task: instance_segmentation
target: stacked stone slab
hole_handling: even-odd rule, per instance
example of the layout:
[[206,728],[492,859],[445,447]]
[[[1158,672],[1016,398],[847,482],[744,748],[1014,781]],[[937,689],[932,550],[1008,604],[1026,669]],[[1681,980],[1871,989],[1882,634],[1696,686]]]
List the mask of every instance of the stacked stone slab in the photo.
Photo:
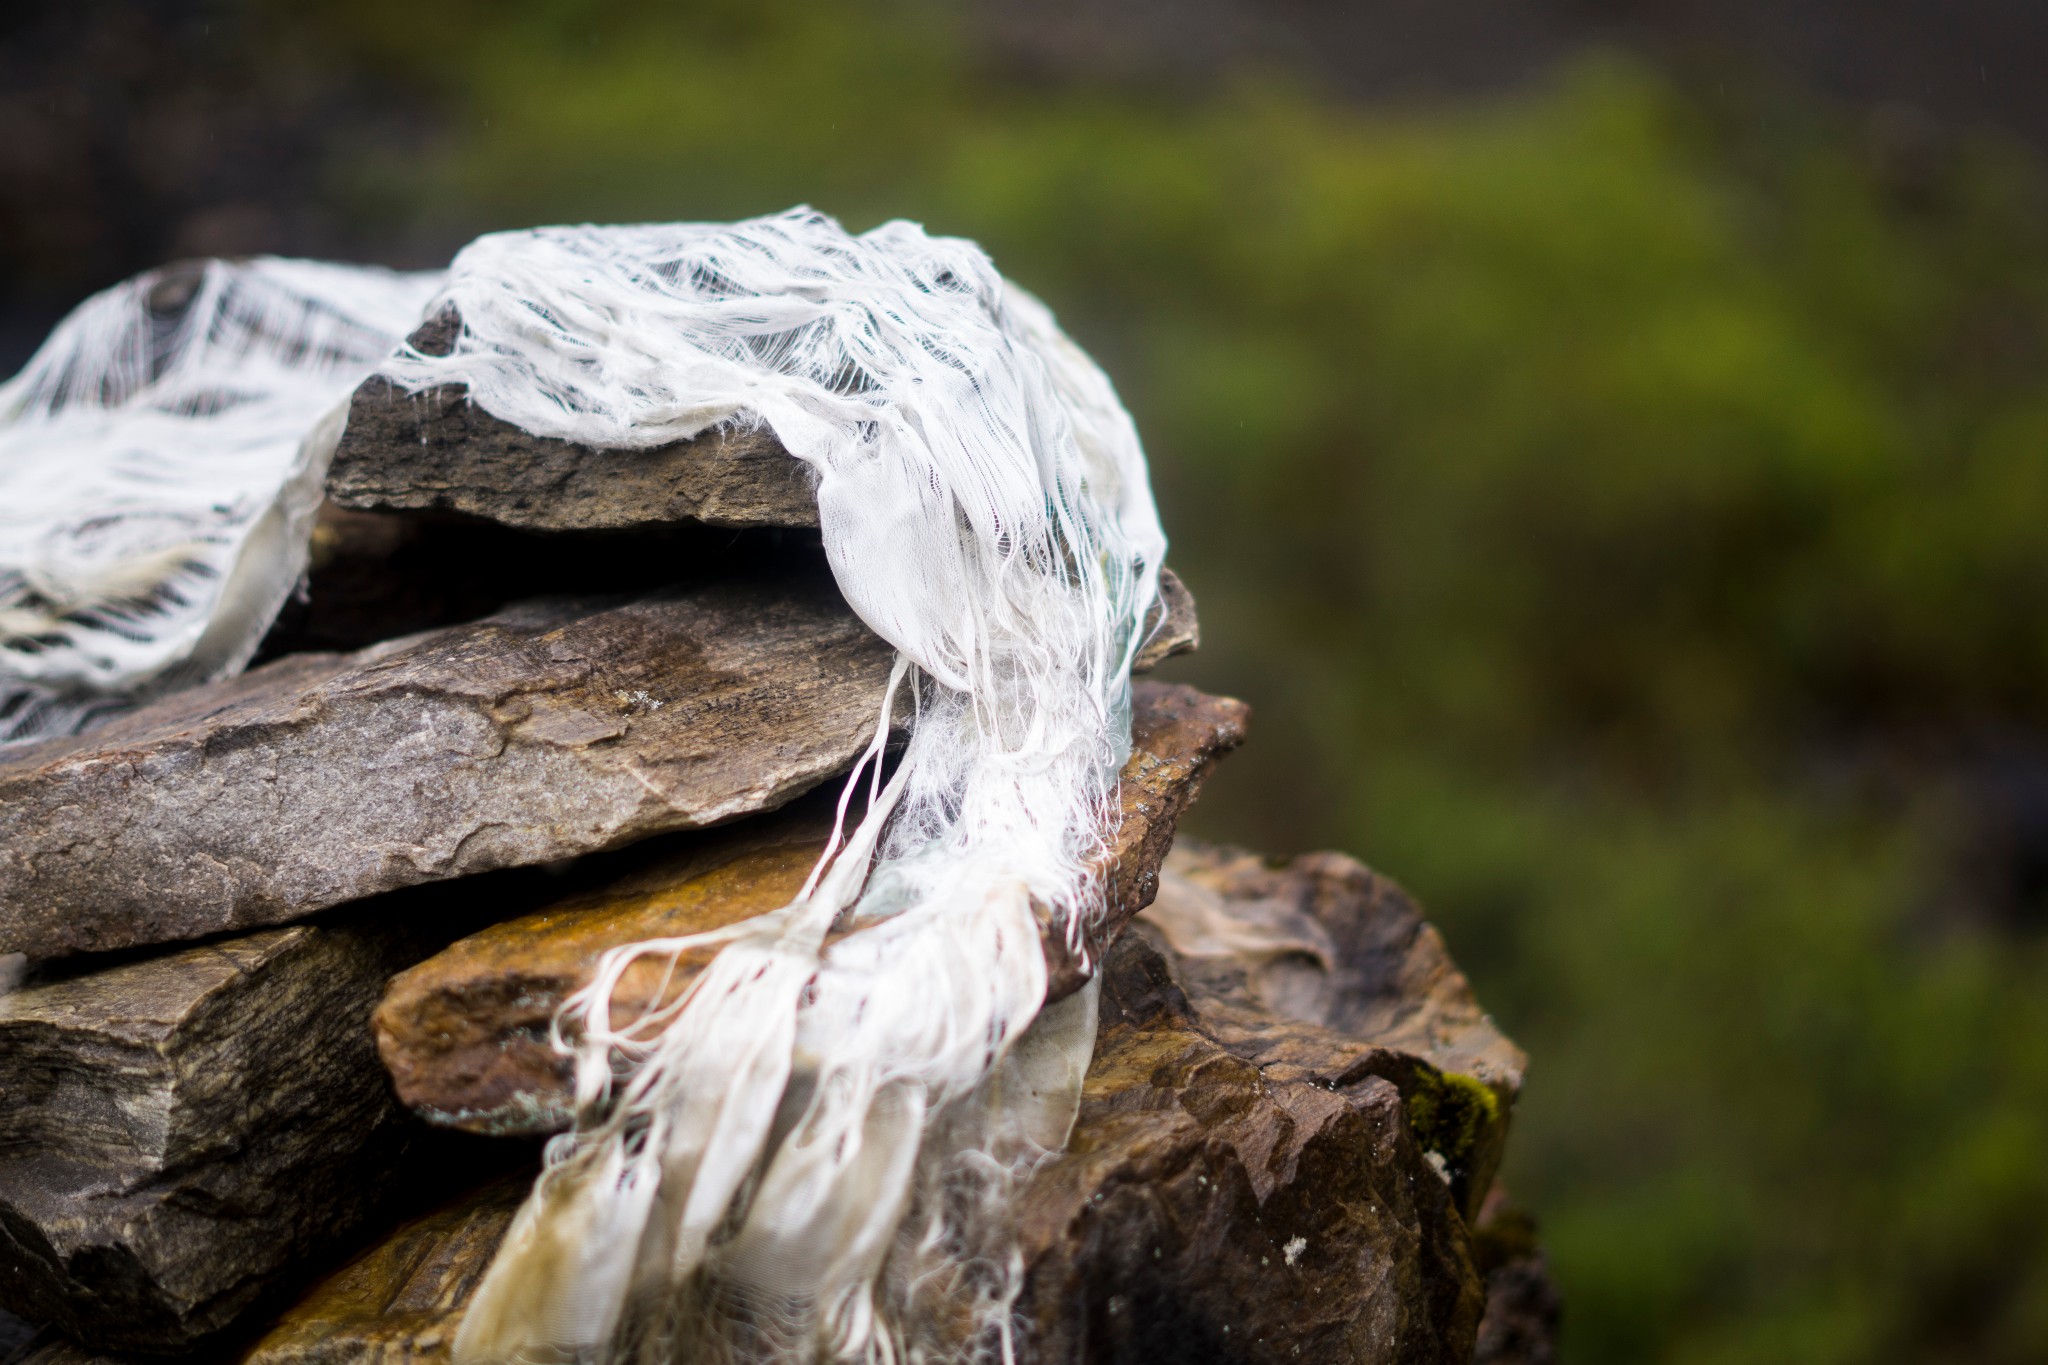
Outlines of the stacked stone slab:
[[[839,777],[873,736],[892,655],[843,603],[825,570],[804,470],[765,431],[716,435],[651,452],[599,452],[528,434],[477,411],[458,389],[407,395],[373,379],[357,392],[331,473],[308,587],[244,676],[163,696],[78,737],[0,750],[0,959],[17,982],[0,1005],[0,1356],[22,1361],[437,1362],[538,1161],[533,1139],[568,1123],[568,1064],[548,1037],[557,1010],[611,946],[732,922],[786,904],[823,848]],[[1476,1343],[1536,1341],[1488,1360],[1542,1359],[1526,1295],[1496,1310],[1504,1283],[1545,1285],[1526,1236],[1509,1259],[1489,1251],[1515,1217],[1492,1188],[1523,1061],[1478,1008],[1437,937],[1400,892],[1348,858],[1319,854],[1278,870],[1251,855],[1174,843],[1175,823],[1248,722],[1243,704],[1176,685],[1140,682],[1118,831],[1102,862],[1109,910],[1078,944],[1048,926],[1043,941],[1055,1001],[1100,975],[1104,1021],[1070,1150],[1031,1177],[1015,1208],[1027,1265],[1022,1352],[1031,1363],[1166,1359],[1471,1361]],[[1139,669],[1196,645],[1194,601],[1170,574]],[[672,997],[703,963],[686,958],[675,973],[622,981],[626,1005]],[[444,313],[412,340],[443,349],[461,321]]]

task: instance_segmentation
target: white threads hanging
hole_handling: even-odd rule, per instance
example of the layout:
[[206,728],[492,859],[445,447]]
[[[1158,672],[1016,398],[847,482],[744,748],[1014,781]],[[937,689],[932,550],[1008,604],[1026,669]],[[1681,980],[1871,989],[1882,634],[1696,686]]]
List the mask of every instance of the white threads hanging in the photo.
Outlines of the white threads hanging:
[[[764,424],[815,474],[825,552],[848,603],[901,653],[890,696],[915,710],[909,743],[884,781],[887,711],[848,795],[866,784],[866,810],[796,904],[710,936],[616,949],[568,1012],[578,1037],[578,1114],[463,1319],[456,1356],[478,1362],[1004,1358],[1021,1269],[999,1213],[1013,1178],[1064,1138],[1094,1035],[1093,989],[1045,1012],[1041,920],[1075,937],[1100,906],[1098,876],[1129,738],[1129,672],[1165,549],[1136,433],[1105,375],[972,244],[894,222],[856,238],[822,215],[800,210],[737,224],[548,229],[483,237],[460,254],[444,280],[272,259],[153,272],[87,301],[0,393],[0,740],[69,732],[141,695],[242,668],[303,570],[311,516],[351,389],[373,367],[410,388],[460,382],[480,407],[531,432],[613,449],[660,446],[722,424]],[[720,947],[680,1002],[641,1019],[614,1020],[610,989],[631,961]],[[454,303],[464,325],[449,356],[391,348],[440,302]]]
[[[451,355],[401,354],[384,372],[407,387],[462,382],[482,409],[531,431],[607,448],[664,445],[723,422],[764,424],[815,472],[825,548],[842,593],[915,668],[916,724],[899,764],[824,877],[795,905],[714,936],[618,949],[570,1011],[580,1031],[579,1114],[464,1318],[456,1353],[462,1362],[697,1359],[894,1360],[920,1351],[908,1311],[946,1275],[977,1299],[974,1345],[1004,1356],[1019,1268],[999,1253],[965,1264],[980,1235],[946,1212],[978,1164],[984,1191],[1034,1148],[1007,1133],[1061,1132],[1086,1058],[1066,1058],[1058,1095],[993,1084],[1045,997],[1038,914],[1076,934],[1100,901],[1094,867],[1113,819],[1116,773],[1128,751],[1129,669],[1165,550],[1136,433],[1107,380],[1031,297],[1000,279],[979,248],[898,222],[854,238],[825,216],[803,210],[738,224],[549,229],[483,237],[456,258],[445,295],[465,324]],[[609,986],[635,957],[668,957],[712,941],[723,947],[676,1008],[614,1027]]]
[[440,277],[276,258],[188,263],[142,274],[89,299],[64,320],[18,375],[0,387],[0,743],[71,733],[149,693],[230,674],[244,666],[305,568],[307,541],[327,462],[341,431],[346,397],[414,324]]

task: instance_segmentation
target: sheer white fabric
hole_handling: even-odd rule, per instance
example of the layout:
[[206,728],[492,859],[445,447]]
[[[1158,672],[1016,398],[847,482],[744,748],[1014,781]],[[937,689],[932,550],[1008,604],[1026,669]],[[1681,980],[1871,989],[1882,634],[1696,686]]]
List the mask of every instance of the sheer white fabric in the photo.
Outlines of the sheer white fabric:
[[[933,1359],[943,1343],[1003,1355],[1020,1268],[996,1217],[1007,1178],[1064,1138],[1094,1034],[1094,992],[1075,997],[1030,1035],[1047,987],[1040,923],[1075,935],[1100,905],[1097,873],[1129,738],[1129,672],[1165,549],[1135,429],[1104,374],[976,246],[897,221],[855,237],[819,213],[798,211],[740,223],[556,228],[485,236],[461,252],[442,282],[295,262],[208,263],[176,317],[153,305],[170,275],[145,276],[85,304],[0,397],[0,698],[24,735],[76,725],[89,705],[241,667],[303,568],[308,523],[349,390],[419,317],[452,302],[464,324],[447,356],[399,347],[380,368],[402,387],[463,383],[478,406],[531,432],[609,448],[652,448],[724,423],[765,425],[814,472],[826,553],[845,598],[900,654],[890,699],[841,807],[865,800],[797,903],[715,935],[615,950],[564,1017],[577,1041],[578,1114],[463,1320],[460,1361]],[[721,950],[685,996],[646,1018],[615,1019],[610,994],[628,964],[712,942]],[[909,742],[884,780],[890,703],[915,711]]]
[[19,375],[0,387],[0,742],[69,733],[151,691],[225,675],[244,666],[304,569],[307,535],[348,395],[414,324],[440,277],[260,257],[243,262],[205,261],[148,272],[92,297],[62,322]]
[[[852,237],[827,217],[802,210],[740,224],[548,229],[483,237],[455,260],[445,294],[465,323],[452,355],[402,354],[386,373],[412,387],[460,381],[483,409],[531,431],[609,447],[657,446],[725,422],[762,423],[815,472],[825,548],[845,598],[912,666],[913,736],[892,777],[880,783],[883,727],[869,756],[870,804],[837,858],[796,905],[715,936],[724,947],[686,997],[655,1017],[615,1022],[609,990],[633,959],[676,954],[704,939],[643,944],[611,954],[597,983],[574,1002],[581,1113],[475,1299],[457,1346],[461,1360],[661,1359],[687,1341],[692,1356],[890,1359],[914,1345],[907,1308],[940,1263],[979,1305],[982,1346],[1001,1347],[1016,1267],[959,1264],[977,1233],[949,1225],[944,1203],[976,1160],[1004,1169],[1072,1098],[1086,1050],[1057,1095],[992,1082],[1046,992],[1038,916],[1074,931],[1098,906],[1093,864],[1112,820],[1115,775],[1128,749],[1129,667],[1165,550],[1136,433],[1108,381],[1034,299],[1003,280],[976,246],[898,222]],[[827,945],[829,929],[865,926]]]

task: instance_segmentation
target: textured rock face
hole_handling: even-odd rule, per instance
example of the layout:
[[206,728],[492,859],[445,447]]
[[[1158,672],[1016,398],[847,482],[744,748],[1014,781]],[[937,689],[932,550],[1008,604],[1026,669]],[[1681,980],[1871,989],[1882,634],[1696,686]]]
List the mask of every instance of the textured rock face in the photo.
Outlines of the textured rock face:
[[[831,802],[813,799],[774,817],[631,858],[634,865],[606,884],[540,912],[486,928],[395,979],[376,1015],[377,1042],[402,1099],[432,1121],[481,1133],[544,1132],[564,1127],[569,1119],[567,1062],[549,1044],[549,1027],[560,1002],[590,979],[604,950],[617,945],[711,929],[781,907],[797,893],[830,834]],[[1128,919],[1150,901],[1177,821],[1217,759],[1243,738],[1245,706],[1180,686],[1140,683],[1136,692],[1133,757],[1125,768],[1121,792],[1124,817],[1115,841],[1108,915],[1089,941],[1095,959]],[[623,1018],[653,1005],[664,988],[671,998],[709,961],[710,951],[683,956],[673,977],[651,960],[628,971],[614,995]],[[1052,996],[1057,999],[1082,985],[1087,971],[1060,934],[1047,934]]]
[[[493,1135],[554,1132],[567,1126],[571,1114],[569,1064],[550,1045],[550,1027],[561,1002],[591,979],[603,951],[623,944],[708,930],[778,908],[795,897],[829,837],[831,806],[813,797],[777,814],[684,842],[684,847],[636,850],[621,859],[631,865],[617,879],[537,912],[490,926],[394,978],[373,1019],[377,1045],[402,1101],[433,1123]],[[665,979],[651,960],[629,970],[615,994],[621,1019],[654,1000]],[[678,992],[710,958],[709,950],[683,956],[667,992]]]
[[[309,592],[287,605],[265,642],[264,659],[295,651],[360,649],[377,641],[477,618],[516,600],[547,594],[600,594],[640,591],[655,585],[751,576],[807,560],[824,570],[821,538],[812,530],[721,532],[656,525],[619,531],[529,532],[484,521],[405,513],[352,511],[324,503],[312,532]],[[1198,648],[1199,628],[1193,596],[1171,569],[1163,569],[1160,601],[1133,669],[1142,674],[1169,657]]]
[[1242,850],[1188,844],[1168,857],[1159,896],[1142,917],[1147,930],[1171,948],[1177,980],[1195,1002],[1209,1036],[1274,1079],[1348,1087],[1374,1075],[1394,1082],[1407,1097],[1411,1122],[1451,1184],[1468,1218],[1476,1216],[1499,1162],[1527,1058],[1485,1015],[1437,933],[1402,889],[1343,853],[1312,853],[1277,868]]
[[1346,1076],[1334,1064],[1327,1075],[1281,1076],[1240,1056],[1212,1037],[1199,1003],[1178,987],[1172,958],[1135,933],[1118,943],[1106,965],[1102,1027],[1069,1150],[1040,1171],[1018,1202],[1028,1277],[1020,1306],[1036,1361],[1127,1365],[1180,1359],[1254,1363],[1346,1360],[1468,1365],[1485,1300],[1464,1224],[1409,1121],[1409,1099],[1394,1082],[1377,1075]]
[[[462,385],[441,386],[410,395],[373,376],[353,394],[345,430],[328,474],[328,497],[340,507],[366,511],[446,511],[531,530],[590,530],[691,522],[727,527],[816,527],[816,498],[807,471],[768,430],[708,433],[697,439],[645,450],[601,450],[558,439],[534,436],[475,407]],[[461,323],[451,307],[424,324],[411,343],[428,354],[448,354]]]
[[15,750],[0,767],[0,950],[38,958],[160,942],[279,922],[395,887],[594,852],[667,830],[709,825],[776,806],[848,765],[872,735],[892,653],[849,612],[829,582],[795,576],[778,582],[655,593],[628,602],[558,599],[520,605],[480,622],[347,655],[293,655],[230,681],[181,693],[79,737]]
[[709,433],[693,440],[644,450],[601,450],[558,439],[534,436],[475,407],[462,387],[444,386],[409,395],[374,377],[358,389],[351,402],[348,424],[328,475],[328,496],[340,506],[358,510],[436,510],[475,516],[527,530],[584,530],[692,522],[724,527],[817,526],[816,504],[807,469],[767,431]]
[[343,922],[281,928],[28,986],[0,1002],[0,1305],[31,1321],[52,1323],[77,1341],[108,1348],[167,1350],[222,1327],[299,1260],[346,1234],[381,1205],[391,1173],[423,1132],[393,1101],[369,1039],[367,1016],[389,976],[441,943],[404,907]]
[[405,1365],[448,1361],[460,1311],[481,1279],[531,1183],[531,1173],[496,1181],[451,1205],[407,1224],[313,1290],[243,1357],[243,1365],[354,1365],[358,1362]]
[[[1171,1360],[1259,1365],[1352,1360],[1470,1365],[1478,1341],[1501,1363],[1548,1360],[1546,1328],[1527,1291],[1531,1247],[1495,1232],[1492,1210],[1475,1247],[1444,1155],[1470,1149],[1473,1131],[1445,1121],[1443,1063],[1491,1067],[1495,1085],[1518,1084],[1520,1055],[1483,1020],[1431,931],[1399,891],[1348,859],[1316,854],[1278,870],[1228,850],[1177,851],[1162,878],[1162,909],[1116,943],[1104,964],[1101,1029],[1069,1149],[1031,1176],[1013,1201],[1026,1271],[1019,1359],[1032,1365],[1148,1365]],[[267,1365],[335,1360],[438,1361],[523,1189],[501,1183],[399,1233],[290,1309],[252,1358]],[[1201,903],[1196,956],[1175,952],[1159,918],[1189,941],[1187,899]],[[1316,952],[1273,945],[1288,930],[1315,941]],[[1329,993],[1303,988],[1303,972],[1333,983]],[[1304,930],[1294,913],[1324,928],[1325,939]]]

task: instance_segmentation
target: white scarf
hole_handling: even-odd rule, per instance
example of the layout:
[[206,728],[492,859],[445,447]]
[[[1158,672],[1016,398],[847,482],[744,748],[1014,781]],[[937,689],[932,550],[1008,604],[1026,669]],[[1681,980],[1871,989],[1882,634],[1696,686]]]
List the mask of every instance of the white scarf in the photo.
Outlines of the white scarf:
[[[1129,672],[1165,549],[1136,432],[1104,374],[972,244],[897,221],[855,237],[821,214],[801,210],[741,223],[557,228],[486,236],[462,251],[431,302],[417,280],[380,275],[382,328],[452,302],[465,327],[446,357],[401,348],[380,370],[404,388],[459,382],[484,411],[534,433],[612,449],[661,446],[724,424],[763,424],[814,473],[826,554],[847,602],[900,653],[892,700],[916,709],[907,751],[883,783],[887,706],[846,797],[867,782],[868,806],[792,906],[715,934],[616,949],[567,1013],[578,1034],[578,1126],[551,1145],[548,1168],[474,1300],[456,1344],[459,1361],[930,1358],[916,1321],[941,1300],[969,1321],[946,1339],[1004,1355],[1020,1267],[986,1225],[1010,1171],[1063,1140],[1093,1037],[1093,992],[1063,1006],[1022,1044],[1046,993],[1039,917],[1073,935],[1101,906],[1094,866],[1115,817],[1115,778],[1129,745]],[[208,427],[151,447],[153,477],[199,478],[221,446],[250,447],[231,491],[196,500],[235,510],[218,559],[247,559],[268,516],[282,539],[231,649],[215,657],[167,631],[91,682],[105,689],[147,685],[175,670],[238,668],[303,564],[305,524],[334,435],[313,423],[362,373],[361,350],[305,379],[262,338],[305,349],[270,309],[208,383],[239,386],[247,373],[281,414],[245,443],[232,405],[207,413]],[[723,947],[682,1000],[614,1028],[609,992],[629,963],[712,943]],[[43,522],[84,525],[115,485],[98,476],[39,503]],[[203,635],[233,595],[221,590],[188,611]],[[95,409],[104,423],[125,425],[132,397]],[[260,261],[258,277],[331,268]],[[6,392],[49,388],[25,373]],[[325,296],[301,310],[326,325]],[[0,539],[0,574],[20,551]]]

